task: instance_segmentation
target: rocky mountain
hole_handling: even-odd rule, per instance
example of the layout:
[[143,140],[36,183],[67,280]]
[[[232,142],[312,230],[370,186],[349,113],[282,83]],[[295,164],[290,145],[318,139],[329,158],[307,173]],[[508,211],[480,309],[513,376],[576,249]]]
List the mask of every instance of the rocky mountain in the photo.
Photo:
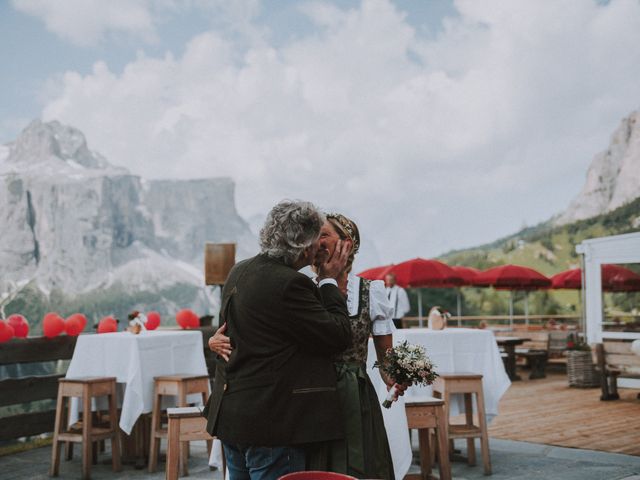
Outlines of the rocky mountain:
[[555,223],[559,225],[570,223],[612,211],[640,196],[640,110],[632,113],[622,120],[621,124],[613,134],[608,149],[596,155],[591,164],[587,174],[587,180],[580,194],[572,201],[567,210],[556,219]]
[[[204,292],[203,261],[205,242],[238,242],[238,257],[246,257],[257,250],[257,242],[248,225],[237,213],[234,201],[234,182],[227,178],[188,180],[144,180],[122,168],[111,166],[104,157],[88,148],[84,135],[79,130],[54,122],[33,121],[14,142],[0,149],[0,293],[5,295],[4,306],[20,291],[39,291],[42,298],[51,299],[52,295],[69,303],[81,298],[90,298],[93,305],[101,305],[101,295],[114,296],[113,292],[127,291],[128,299],[120,309],[154,307],[168,311],[173,307],[191,307],[204,313],[209,305],[208,295]],[[166,290],[173,290],[173,297],[192,304],[181,305],[167,300],[171,295],[157,295]],[[187,296],[176,293],[176,288],[181,291],[190,290]],[[96,315],[109,313],[96,309]],[[111,298],[107,303],[113,309]]]

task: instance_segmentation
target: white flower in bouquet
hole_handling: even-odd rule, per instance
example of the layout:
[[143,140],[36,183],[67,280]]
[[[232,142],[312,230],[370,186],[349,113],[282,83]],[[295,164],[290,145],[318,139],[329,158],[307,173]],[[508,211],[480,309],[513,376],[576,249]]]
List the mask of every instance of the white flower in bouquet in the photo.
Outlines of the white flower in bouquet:
[[[396,384],[419,385],[431,385],[438,375],[435,371],[434,366],[426,354],[424,347],[417,345],[409,344],[406,340],[400,344],[387,350],[384,358],[382,362],[375,362],[374,367],[379,368],[388,376],[394,380]],[[383,403],[384,408],[389,408],[397,393],[395,386]]]

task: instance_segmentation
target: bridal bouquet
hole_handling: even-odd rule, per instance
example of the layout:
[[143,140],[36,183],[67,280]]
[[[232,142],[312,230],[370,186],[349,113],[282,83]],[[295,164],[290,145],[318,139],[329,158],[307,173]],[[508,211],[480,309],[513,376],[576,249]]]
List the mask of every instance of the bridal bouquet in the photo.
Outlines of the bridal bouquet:
[[[398,384],[419,385],[429,385],[434,382],[438,375],[435,371],[435,367],[426,354],[425,348],[419,345],[410,344],[404,340],[402,343],[386,351],[383,361],[374,363],[374,367],[378,368]],[[396,387],[394,386],[385,400],[382,404],[385,408],[390,408],[394,398],[397,393]]]

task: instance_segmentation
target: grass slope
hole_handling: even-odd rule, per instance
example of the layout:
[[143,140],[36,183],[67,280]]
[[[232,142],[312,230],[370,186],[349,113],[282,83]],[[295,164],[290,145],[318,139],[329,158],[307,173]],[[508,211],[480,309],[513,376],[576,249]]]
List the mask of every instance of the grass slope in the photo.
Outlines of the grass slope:
[[[574,247],[586,239],[640,231],[640,197],[635,200],[613,211],[588,219],[565,225],[557,226],[550,221],[528,228],[488,244],[468,249],[451,251],[438,258],[450,265],[462,265],[483,269],[504,264],[516,264],[531,267],[548,276],[567,269],[580,266],[580,259]],[[530,314],[542,314],[575,313],[579,311],[579,294],[575,291],[554,290],[531,293],[529,297]],[[485,289],[462,288],[464,305],[463,315],[506,314],[508,309],[508,293]],[[423,289],[423,305],[440,305],[456,312],[456,294],[452,289]],[[639,294],[608,294],[606,301],[609,308],[631,309],[638,306]],[[515,304],[515,314],[522,314],[524,309],[521,301]],[[415,292],[412,296],[412,314],[418,312]],[[516,293],[516,300],[521,300],[524,294]]]

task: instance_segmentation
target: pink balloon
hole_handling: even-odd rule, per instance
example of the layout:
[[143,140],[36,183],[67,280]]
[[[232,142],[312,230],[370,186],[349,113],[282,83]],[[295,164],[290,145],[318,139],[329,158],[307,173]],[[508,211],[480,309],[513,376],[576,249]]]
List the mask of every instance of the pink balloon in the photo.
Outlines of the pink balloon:
[[104,333],[108,333],[117,332],[117,322],[115,318],[108,316],[101,319],[98,325],[97,331],[99,334]]
[[65,323],[63,318],[56,313],[51,312],[46,314],[43,318],[43,331],[44,335],[48,338],[53,338],[61,334],[65,329]]
[[160,325],[161,321],[161,317],[159,313],[155,311],[152,311],[147,313],[146,318],[147,316],[147,321],[145,325],[146,329],[149,330],[154,330]]
[[66,334],[70,336],[78,336],[82,330],[81,320],[76,317],[71,316],[65,321],[64,326]]
[[12,314],[7,319],[7,323],[13,327],[14,331],[14,335],[19,338],[23,338],[27,337],[29,331],[29,327],[28,323],[26,319],[23,315],[17,314]]
[[14,330],[12,326],[8,324],[3,320],[0,320],[0,343],[6,342],[10,340],[14,335]]
[[76,313],[69,316],[66,321],[67,322],[70,320],[74,319],[78,322],[79,322],[80,327],[80,331],[82,331],[86,328],[87,320],[86,316],[80,313]]
[[188,309],[184,309],[179,311],[176,315],[176,320],[178,324],[184,329],[188,329],[195,328],[199,327],[199,317],[192,310]]

